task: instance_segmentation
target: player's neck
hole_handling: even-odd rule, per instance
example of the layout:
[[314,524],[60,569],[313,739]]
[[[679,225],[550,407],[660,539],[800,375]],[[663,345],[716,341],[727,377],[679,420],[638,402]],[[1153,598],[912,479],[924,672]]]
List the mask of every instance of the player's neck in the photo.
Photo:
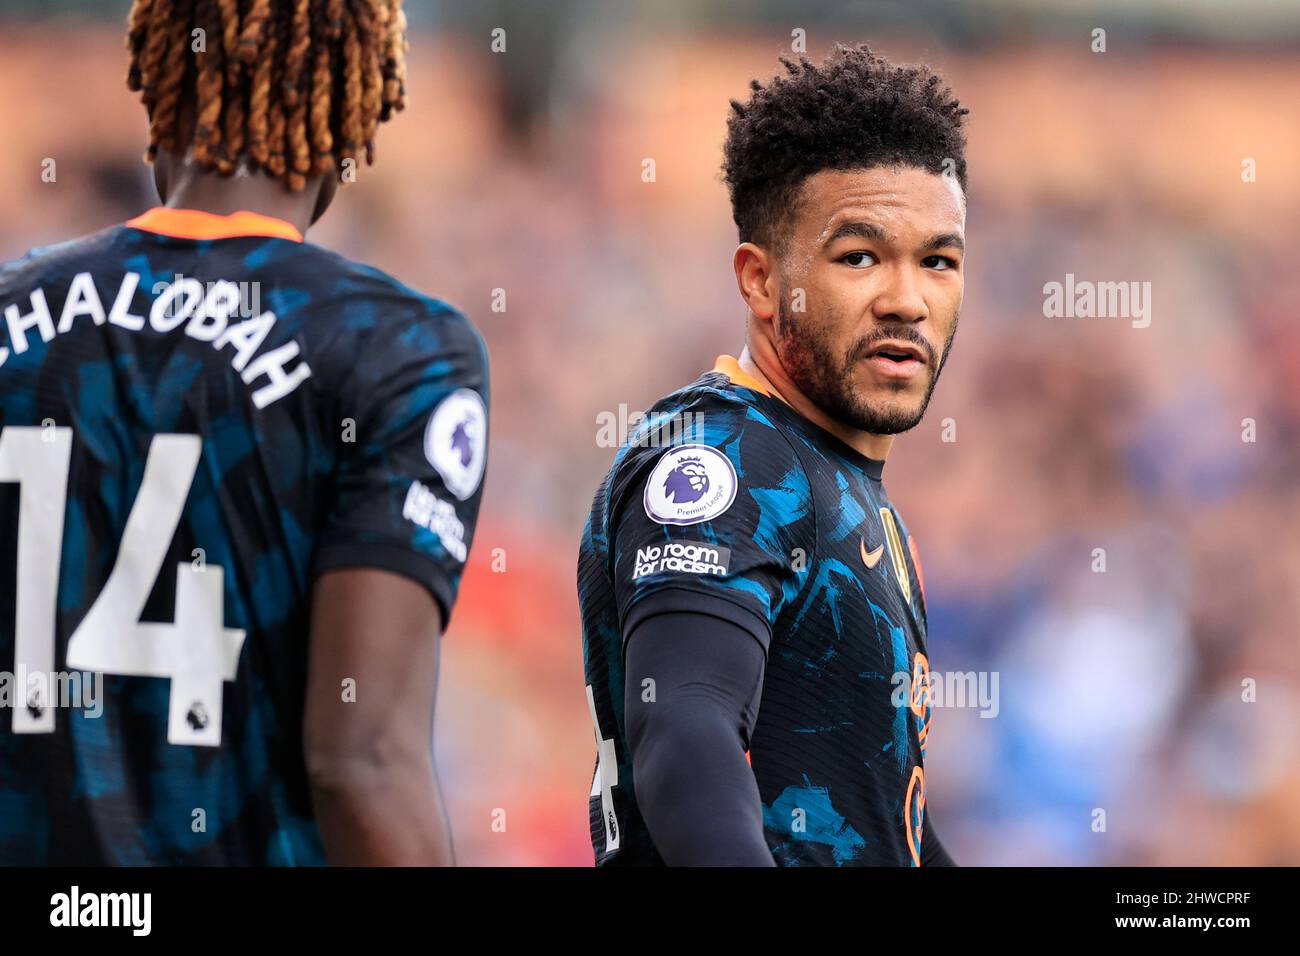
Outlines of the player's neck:
[[187,166],[176,183],[168,189],[165,205],[170,208],[190,209],[222,216],[242,211],[247,211],[288,222],[304,235],[311,224],[318,190],[311,181],[300,193],[289,192],[280,182],[260,173],[233,178]]
[[872,434],[846,425],[832,418],[805,396],[785,372],[770,343],[760,339],[754,343],[746,345],[738,359],[738,363],[745,372],[758,380],[801,415],[835,436],[868,458],[884,461],[892,445],[894,436]]

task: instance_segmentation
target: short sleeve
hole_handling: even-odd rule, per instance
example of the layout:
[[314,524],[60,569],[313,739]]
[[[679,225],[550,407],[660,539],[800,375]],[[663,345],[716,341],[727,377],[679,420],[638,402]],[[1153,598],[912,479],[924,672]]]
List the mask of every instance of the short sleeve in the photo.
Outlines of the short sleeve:
[[[337,404],[341,441],[331,502],[314,558],[314,574],[346,567],[379,568],[407,576],[428,589],[441,606],[444,626],[451,614],[477,519],[486,460],[488,431],[488,374],[486,352],[474,328],[458,313],[438,303],[388,332],[369,335],[343,385]],[[347,441],[349,422],[354,432]]]
[[655,614],[676,611],[710,614],[744,627],[767,651],[775,618],[801,588],[814,539],[811,490],[801,463],[789,442],[763,414],[749,405],[703,410],[702,440],[661,448],[636,449],[626,457],[612,486],[610,508],[612,574],[624,639],[640,622]]

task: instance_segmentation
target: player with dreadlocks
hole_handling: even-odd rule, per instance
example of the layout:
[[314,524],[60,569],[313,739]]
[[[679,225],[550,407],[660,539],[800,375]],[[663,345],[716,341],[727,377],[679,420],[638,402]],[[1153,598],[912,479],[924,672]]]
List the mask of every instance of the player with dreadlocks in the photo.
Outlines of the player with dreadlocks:
[[332,196],[335,179],[321,177],[355,164],[360,154],[373,163],[377,126],[405,105],[405,17],[398,0],[136,0],[130,14],[128,43],[131,53],[128,87],[141,93],[151,121],[147,159],[155,164],[161,189],[180,162],[201,173],[261,172],[298,195],[310,181],[319,183],[324,204]]
[[376,129],[405,105],[405,21],[399,0],[136,0],[128,18],[129,87],[141,94],[150,121],[147,155],[163,205],[119,226],[0,265],[0,521],[17,531],[0,549],[0,660],[13,662],[15,681],[0,686],[0,864],[214,864],[449,863],[453,853],[430,748],[439,639],[453,606],[477,516],[486,452],[487,363],[481,338],[459,311],[303,239],[360,161],[374,162]]

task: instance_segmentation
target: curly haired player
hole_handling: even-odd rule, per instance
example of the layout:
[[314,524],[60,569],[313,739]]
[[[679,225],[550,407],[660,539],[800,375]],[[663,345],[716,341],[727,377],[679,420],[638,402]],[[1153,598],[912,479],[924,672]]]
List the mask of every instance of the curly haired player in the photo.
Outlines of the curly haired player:
[[405,22],[399,0],[136,0],[129,15],[129,87],[140,93],[149,116],[149,160],[164,205],[95,235],[34,252],[0,268],[0,508],[17,535],[1,551],[0,659],[13,660],[20,691],[0,718],[0,864],[205,864],[450,863],[453,853],[430,750],[439,639],[455,600],[476,519],[486,454],[488,365],[480,336],[456,309],[303,239],[359,161],[373,162],[377,127],[405,104]]
[[[885,492],[881,474],[894,437],[920,422],[953,343],[962,299],[966,172],[961,104],[928,68],[896,66],[862,46],[838,47],[821,63],[783,60],[787,72],[732,105],[723,164],[740,241],[732,263],[747,314],[745,349],[655,405],[618,455],[596,495],[580,549],[578,573],[589,702],[599,750],[590,797],[591,835],[601,865],[951,865],[926,811],[924,756],[932,712],[923,584],[915,544]],[[683,438],[674,421],[704,423]],[[674,434],[666,450],[649,438]]]

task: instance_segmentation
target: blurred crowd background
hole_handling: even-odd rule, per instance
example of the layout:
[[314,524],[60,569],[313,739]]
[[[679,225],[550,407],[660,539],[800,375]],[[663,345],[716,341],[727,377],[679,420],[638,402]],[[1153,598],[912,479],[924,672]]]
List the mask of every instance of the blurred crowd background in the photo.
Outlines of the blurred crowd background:
[[[893,58],[932,62],[970,109],[967,294],[954,354],[923,424],[896,442],[884,477],[924,556],[934,670],[997,674],[998,709],[939,707],[928,746],[929,809],[960,864],[1300,864],[1300,270],[1291,247],[1300,217],[1300,2],[950,2],[411,0],[410,108],[380,131],[378,157],[309,237],[462,307],[488,339],[493,381],[489,476],[471,563],[445,645],[437,724],[439,764],[463,864],[591,865],[586,803],[595,748],[584,692],[574,573],[580,527],[614,451],[599,441],[598,416],[639,411],[741,347],[744,313],[729,266],[736,238],[718,169],[728,100],[771,74],[803,30],[810,56],[838,41],[866,41]],[[125,88],[124,0],[6,0],[0,10],[0,259],[121,221],[156,202],[141,156],[147,133],[143,109]],[[1045,317],[1044,284],[1078,280],[1151,282],[1151,321]],[[57,182],[41,181],[43,159],[57,160]]]

